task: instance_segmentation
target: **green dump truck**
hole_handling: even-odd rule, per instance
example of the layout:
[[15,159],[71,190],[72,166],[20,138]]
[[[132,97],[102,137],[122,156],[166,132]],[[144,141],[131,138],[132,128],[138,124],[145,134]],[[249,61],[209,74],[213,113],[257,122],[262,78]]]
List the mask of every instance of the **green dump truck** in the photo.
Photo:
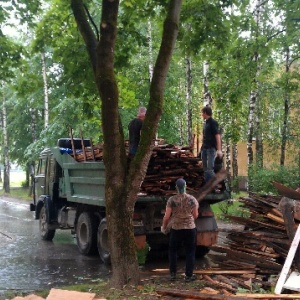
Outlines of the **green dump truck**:
[[[70,145],[70,139],[58,139],[58,146],[46,149],[41,153],[34,178],[34,198],[29,210],[35,211],[35,217],[39,222],[40,235],[43,240],[52,241],[57,229],[68,230],[75,234],[79,252],[85,255],[98,254],[104,263],[110,263],[110,255],[106,220],[105,201],[105,168],[102,161],[89,161],[77,162],[68,150]],[[164,195],[138,196],[135,206],[134,221],[134,232],[138,248],[144,248],[146,241],[152,250],[166,249],[168,244],[168,238],[160,232],[163,217],[166,203],[168,197]],[[209,247],[217,241],[218,228],[210,205],[230,198],[230,193],[224,183],[221,193],[215,194],[208,194],[200,204],[199,216],[196,222],[198,231],[197,242],[197,254],[203,256],[209,251]],[[90,140],[74,139],[72,151],[76,151],[84,147],[90,147]]]

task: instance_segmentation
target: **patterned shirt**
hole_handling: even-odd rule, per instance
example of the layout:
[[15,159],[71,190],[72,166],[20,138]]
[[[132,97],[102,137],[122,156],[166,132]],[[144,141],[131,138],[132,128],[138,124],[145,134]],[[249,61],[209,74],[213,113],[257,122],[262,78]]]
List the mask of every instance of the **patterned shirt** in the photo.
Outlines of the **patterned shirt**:
[[172,210],[171,220],[172,228],[177,230],[182,229],[193,229],[196,227],[194,218],[192,214],[192,211],[196,206],[198,210],[199,205],[198,200],[197,202],[196,198],[191,195],[185,193],[183,194],[178,194],[173,196],[168,199],[167,203],[167,207],[171,208]]

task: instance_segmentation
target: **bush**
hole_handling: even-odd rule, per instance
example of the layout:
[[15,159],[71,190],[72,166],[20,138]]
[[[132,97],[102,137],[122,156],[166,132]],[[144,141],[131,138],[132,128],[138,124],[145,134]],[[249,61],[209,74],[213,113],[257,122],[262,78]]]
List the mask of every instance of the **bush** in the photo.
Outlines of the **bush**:
[[21,187],[24,188],[28,188],[29,187],[28,183],[29,182],[25,180],[21,182]]
[[250,166],[248,174],[248,183],[249,191],[252,192],[266,194],[273,194],[277,195],[278,194],[276,190],[272,184],[272,181],[276,181],[282,183],[282,184],[295,189],[300,185],[300,172],[299,167],[295,167],[275,166],[275,165],[270,168],[260,169],[255,166]]

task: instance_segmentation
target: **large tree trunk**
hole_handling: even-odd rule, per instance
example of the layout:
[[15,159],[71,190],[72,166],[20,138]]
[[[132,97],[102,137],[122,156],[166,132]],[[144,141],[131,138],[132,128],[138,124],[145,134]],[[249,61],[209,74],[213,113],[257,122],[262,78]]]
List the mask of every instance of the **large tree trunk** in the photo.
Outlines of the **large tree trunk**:
[[111,285],[120,288],[129,283],[137,284],[140,278],[133,232],[133,211],[139,189],[145,175],[158,125],[162,112],[165,84],[166,78],[177,36],[179,24],[179,17],[182,0],[171,0],[164,25],[162,41],[157,60],[153,71],[153,75],[150,87],[150,98],[139,145],[138,151],[128,167],[124,141],[124,136],[119,111],[119,98],[116,80],[114,72],[114,55],[117,32],[117,24],[119,1],[102,0],[102,13],[100,27],[100,41],[99,44],[89,24],[87,15],[82,0],[72,0],[72,9],[79,29],[87,46],[102,104],[102,124],[104,143],[104,160],[106,171],[106,185],[105,190],[106,212],[111,251],[112,272]]

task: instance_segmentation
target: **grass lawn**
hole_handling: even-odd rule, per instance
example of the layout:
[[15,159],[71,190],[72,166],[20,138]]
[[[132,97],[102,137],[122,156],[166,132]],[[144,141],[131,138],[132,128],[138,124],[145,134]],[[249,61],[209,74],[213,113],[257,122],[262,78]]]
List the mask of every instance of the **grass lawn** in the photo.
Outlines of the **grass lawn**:
[[6,196],[21,199],[27,200],[31,200],[32,198],[29,194],[29,188],[23,188],[21,183],[25,182],[26,178],[26,173],[23,171],[11,171],[10,174],[10,193],[6,193],[3,189],[3,173],[1,174],[2,176],[2,182],[0,182],[0,196]]
[[238,216],[240,216],[244,214],[246,212],[242,212],[241,205],[240,201],[239,203],[239,198],[248,195],[248,193],[246,192],[241,192],[239,193],[232,193],[232,199],[230,200],[226,200],[211,206],[216,218],[220,220],[225,218],[224,215],[227,214]]

